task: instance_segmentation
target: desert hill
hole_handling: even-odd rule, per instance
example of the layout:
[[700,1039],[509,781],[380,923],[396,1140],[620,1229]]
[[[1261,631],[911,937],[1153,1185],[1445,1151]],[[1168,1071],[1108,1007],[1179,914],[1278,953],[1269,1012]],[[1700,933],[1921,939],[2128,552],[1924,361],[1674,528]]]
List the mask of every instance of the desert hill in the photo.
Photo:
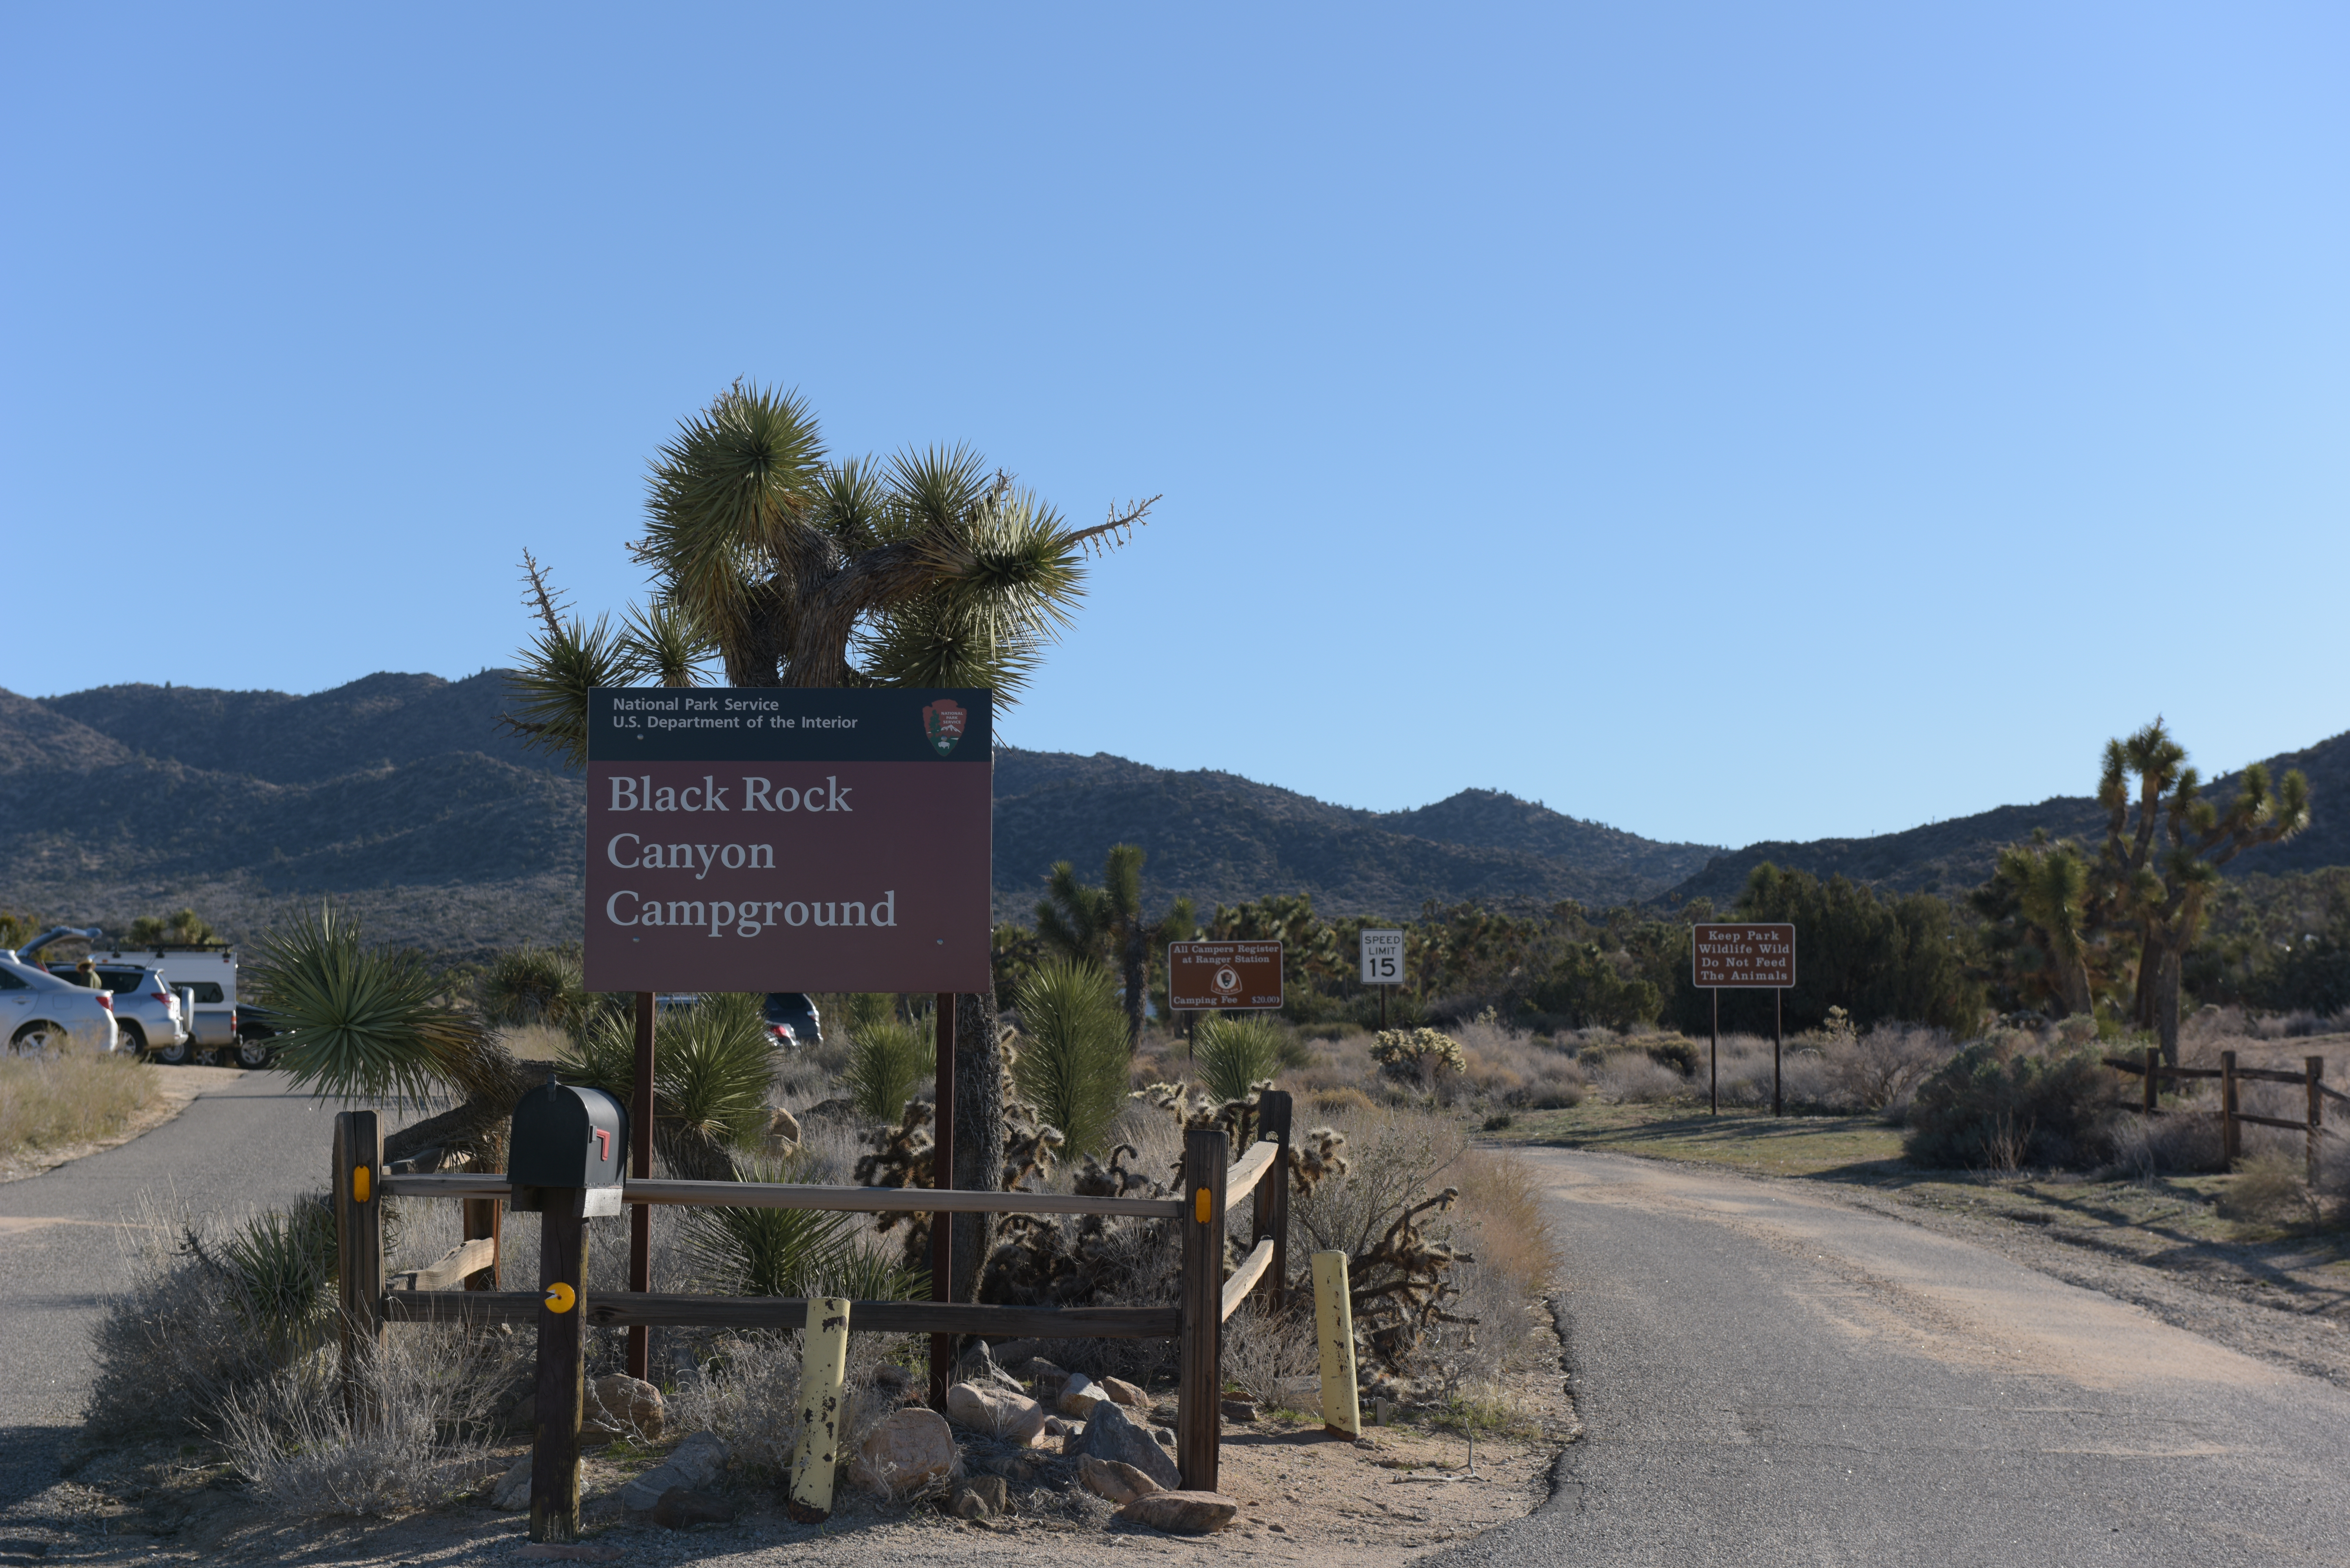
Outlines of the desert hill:
[[[473,951],[518,939],[576,936],[584,794],[579,778],[527,752],[496,721],[506,701],[502,670],[460,680],[384,672],[312,696],[144,685],[108,687],[38,701],[0,691],[0,901],[107,925],[192,901],[229,930],[254,929],[287,907],[334,894],[385,935],[440,950]],[[1142,844],[1153,900],[1185,893],[1204,909],[1274,892],[1309,892],[1326,912],[1413,914],[1426,899],[1610,903],[1650,898],[1700,869],[1717,847],[1651,842],[1491,791],[1468,790],[1427,808],[1384,815],[1347,808],[1223,773],[1164,771],[1117,758],[1003,750],[996,756],[995,903],[999,918],[1029,915],[1053,861],[1067,857],[1093,876],[1111,842]]]

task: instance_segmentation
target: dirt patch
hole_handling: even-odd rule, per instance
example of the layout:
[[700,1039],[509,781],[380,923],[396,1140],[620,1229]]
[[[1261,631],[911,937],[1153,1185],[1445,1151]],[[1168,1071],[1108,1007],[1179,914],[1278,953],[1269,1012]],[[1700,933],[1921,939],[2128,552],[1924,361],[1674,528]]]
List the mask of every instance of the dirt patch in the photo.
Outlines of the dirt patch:
[[208,1089],[244,1076],[243,1068],[152,1065],[146,1070],[153,1072],[160,1093],[160,1100],[131,1118],[120,1131],[101,1139],[14,1151],[9,1157],[0,1157],[0,1183],[39,1175],[73,1160],[120,1146],[175,1118],[193,1098]]

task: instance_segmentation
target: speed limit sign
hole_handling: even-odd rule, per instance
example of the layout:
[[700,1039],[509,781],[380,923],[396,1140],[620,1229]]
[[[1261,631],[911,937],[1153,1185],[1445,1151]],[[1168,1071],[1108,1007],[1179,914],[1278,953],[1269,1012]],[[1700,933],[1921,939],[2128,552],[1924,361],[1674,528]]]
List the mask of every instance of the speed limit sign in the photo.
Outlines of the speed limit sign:
[[1366,984],[1399,985],[1404,983],[1405,933],[1400,930],[1382,930],[1364,929],[1360,934],[1361,981]]

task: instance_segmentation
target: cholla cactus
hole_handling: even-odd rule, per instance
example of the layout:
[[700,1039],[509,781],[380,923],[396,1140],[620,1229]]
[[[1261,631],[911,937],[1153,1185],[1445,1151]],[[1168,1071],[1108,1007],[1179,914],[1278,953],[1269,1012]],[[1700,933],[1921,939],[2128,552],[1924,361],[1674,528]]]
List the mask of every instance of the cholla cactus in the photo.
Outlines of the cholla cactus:
[[1388,1031],[1378,1033],[1371,1054],[1387,1077],[1419,1081],[1424,1085],[1440,1071],[1466,1072],[1467,1063],[1459,1043],[1437,1030],[1423,1028]]
[[1417,1350],[1425,1333],[1439,1322],[1475,1326],[1479,1320],[1449,1313],[1444,1305],[1460,1292],[1447,1278],[1454,1266],[1476,1261],[1446,1242],[1430,1241],[1417,1221],[1425,1212],[1449,1210],[1459,1199],[1459,1189],[1449,1187],[1436,1196],[1403,1210],[1374,1248],[1349,1260],[1350,1302],[1356,1330],[1374,1363],[1398,1373]]
[[1302,1196],[1310,1193],[1325,1177],[1346,1177],[1352,1166],[1341,1150],[1347,1140],[1345,1135],[1327,1126],[1310,1129],[1300,1142],[1294,1142],[1288,1152],[1289,1169],[1297,1192]]

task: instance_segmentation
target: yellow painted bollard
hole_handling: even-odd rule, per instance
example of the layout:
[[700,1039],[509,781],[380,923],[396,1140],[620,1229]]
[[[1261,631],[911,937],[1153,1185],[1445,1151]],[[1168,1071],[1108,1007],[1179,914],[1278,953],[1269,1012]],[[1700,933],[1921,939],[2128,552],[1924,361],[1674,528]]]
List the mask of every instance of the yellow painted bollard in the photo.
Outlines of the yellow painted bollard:
[[821,1522],[829,1517],[837,1467],[851,1302],[843,1298],[810,1299],[803,1341],[803,1382],[800,1416],[802,1430],[792,1459],[787,1489],[787,1513],[798,1522]]
[[1347,1255],[1341,1250],[1314,1252],[1311,1261],[1320,1363],[1321,1405],[1326,1429],[1335,1435],[1359,1438],[1360,1424],[1347,1273]]

